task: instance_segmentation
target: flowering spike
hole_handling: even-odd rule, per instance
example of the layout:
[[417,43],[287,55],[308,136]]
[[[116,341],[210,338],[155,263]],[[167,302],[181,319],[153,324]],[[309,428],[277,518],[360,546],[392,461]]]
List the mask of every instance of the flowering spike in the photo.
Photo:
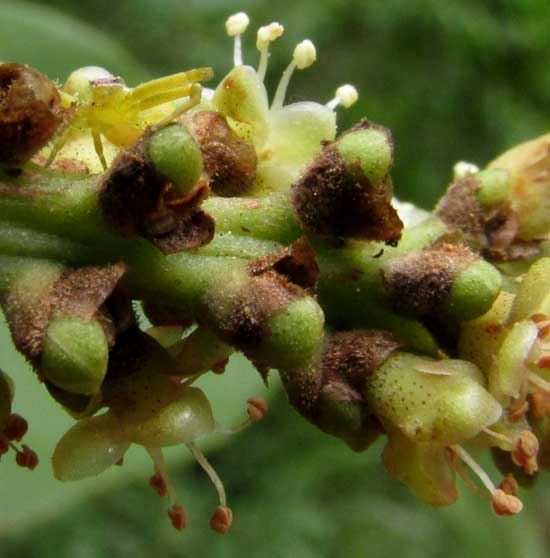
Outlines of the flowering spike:
[[287,89],[294,70],[297,69],[301,70],[310,67],[316,60],[316,50],[314,45],[310,40],[306,39],[298,44],[295,48],[293,54],[293,59],[284,71],[279,82],[271,107],[272,110],[277,110],[282,108]]
[[230,37],[234,37],[234,66],[239,66],[243,64],[242,55],[241,35],[245,32],[249,24],[250,19],[245,12],[238,12],[238,13],[231,15],[226,21],[225,25],[227,33]]
[[284,28],[279,22],[273,22],[266,26],[263,26],[258,29],[257,36],[256,46],[260,53],[260,59],[257,71],[258,77],[263,82],[267,70],[269,54],[269,44],[284,34]]
[[358,91],[353,85],[349,84],[344,84],[336,89],[335,96],[332,100],[328,102],[326,106],[332,110],[341,105],[345,108],[351,107],[358,99]]

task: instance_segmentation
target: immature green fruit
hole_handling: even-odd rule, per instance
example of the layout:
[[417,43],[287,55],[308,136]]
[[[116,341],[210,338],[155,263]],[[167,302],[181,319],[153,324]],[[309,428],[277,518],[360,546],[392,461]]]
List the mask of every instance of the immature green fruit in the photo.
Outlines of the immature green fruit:
[[499,404],[481,384],[483,378],[477,367],[465,361],[455,360],[435,361],[405,353],[394,353],[365,383],[363,392],[368,404],[376,416],[388,427],[398,429],[413,442],[428,442],[443,445],[459,444],[476,436],[482,429],[494,423],[500,418],[502,410]]
[[108,354],[109,349],[103,328],[97,320],[86,320],[76,317],[62,317],[51,320],[46,331],[39,369],[41,375],[58,387],[71,393],[84,394],[93,394],[99,391],[107,370]]
[[181,197],[190,192],[197,183],[203,170],[203,165],[200,147],[187,130],[181,124],[173,124],[154,132],[150,138],[149,147],[149,154],[158,173],[162,175],[174,185],[176,194]]
[[124,439],[124,434],[110,412],[100,415],[84,419],[76,423],[72,428],[68,430],[58,443],[53,454],[52,461],[54,476],[60,481],[76,481],[91,476],[98,475],[121,459],[131,443]]
[[353,167],[357,164],[372,184],[379,184],[388,173],[392,163],[392,146],[391,141],[386,132],[380,129],[371,128],[369,129],[361,129],[347,133],[340,138],[337,143],[338,151],[342,156],[348,166]]

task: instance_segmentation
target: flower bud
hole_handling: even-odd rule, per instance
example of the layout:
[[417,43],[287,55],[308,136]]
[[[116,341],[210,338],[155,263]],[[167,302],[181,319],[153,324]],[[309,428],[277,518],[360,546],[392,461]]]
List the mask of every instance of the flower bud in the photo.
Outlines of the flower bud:
[[179,197],[184,196],[190,192],[197,183],[203,170],[202,157],[200,147],[186,129],[181,124],[174,124],[155,131],[151,136],[149,143],[149,154],[158,173],[164,176],[174,186],[175,194]]
[[68,392],[87,395],[99,392],[107,370],[108,354],[109,350],[104,330],[100,323],[96,319],[88,320],[67,316],[52,319],[47,327],[39,368],[40,374],[58,387]]
[[482,259],[478,259],[458,274],[453,283],[448,296],[443,305],[442,309],[445,314],[461,321],[473,319],[487,312],[491,307],[500,292],[502,281],[500,273],[494,266]]
[[488,209],[500,206],[509,203],[510,195],[510,186],[509,175],[507,171],[499,169],[486,169],[475,174],[475,178],[480,182],[480,187],[475,193],[479,202],[484,209]]
[[366,240],[379,240],[393,245],[400,238],[403,225],[391,203],[392,187],[388,172],[391,161],[391,137],[388,130],[364,120],[335,142],[326,145],[294,183],[291,190],[293,204],[304,228],[319,235],[348,237]]
[[263,336],[259,345],[253,352],[262,361],[269,362],[273,368],[280,368],[286,370],[298,370],[308,366],[319,347],[323,336],[324,316],[322,310],[313,298],[305,296],[293,301],[284,309],[268,318],[263,326],[264,330],[270,333]]
[[489,169],[500,169],[508,172],[510,176],[512,207],[519,220],[519,237],[527,240],[548,234],[550,228],[550,135],[546,134],[535,139],[521,144],[509,150],[490,163]]
[[386,131],[374,128],[362,129],[344,134],[337,142],[338,150],[349,167],[357,165],[372,184],[379,184],[388,173],[392,164],[393,158],[393,145],[391,140]]

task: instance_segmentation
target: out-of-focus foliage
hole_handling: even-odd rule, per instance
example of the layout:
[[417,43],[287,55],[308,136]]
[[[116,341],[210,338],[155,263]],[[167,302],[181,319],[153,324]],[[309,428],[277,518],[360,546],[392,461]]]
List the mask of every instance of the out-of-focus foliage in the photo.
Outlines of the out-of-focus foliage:
[[368,2],[361,0],[326,0],[321,3],[311,0],[273,2],[250,0],[239,2],[164,0],[129,0],[85,2],[70,0],[44,0],[43,4],[55,6],[85,19],[116,38],[156,75],[211,63],[219,77],[228,70],[231,59],[231,43],[224,35],[223,21],[236,9],[246,10],[252,19],[249,31],[244,39],[245,61],[256,64],[255,28],[270,21],[279,20],[285,24],[285,38],[273,47],[268,81],[274,85],[290,57],[294,44],[305,37],[315,40],[319,57],[318,63],[294,79],[290,93],[291,98],[329,99],[338,84],[350,81],[360,88],[360,101],[339,120],[345,128],[364,115],[391,128],[396,142],[396,166],[393,176],[398,195],[429,207],[450,178],[450,168],[457,158],[484,163],[510,146],[545,132],[550,121],[550,41],[548,37],[550,10],[547,0],[493,0],[487,3],[476,0],[391,0]]
[[0,59],[6,61],[21,61],[46,73],[53,79],[64,80],[75,67],[86,65],[96,65],[110,67],[114,73],[121,72],[130,81],[140,81],[148,78],[148,73],[140,63],[114,39],[102,31],[102,26],[95,28],[55,10],[20,2],[2,1],[0,7],[2,11],[0,19]]
[[372,556],[377,558],[480,557],[487,558],[546,557],[544,532],[550,511],[545,493],[550,487],[549,481],[537,487],[538,501],[533,491],[525,500],[526,511],[514,519],[497,518],[491,514],[488,503],[465,491],[458,505],[444,509],[435,509],[420,504],[409,492],[387,477],[375,455],[381,447],[371,448],[371,455],[352,454],[339,442],[305,425],[281,397],[261,425],[229,443],[223,450],[208,457],[224,479],[235,518],[231,531],[224,538],[212,534],[207,521],[216,497],[203,472],[196,466],[176,474],[177,489],[189,511],[189,528],[183,532],[174,532],[161,512],[165,505],[143,481],[82,503],[78,508],[68,510],[56,520],[35,525],[23,535],[5,540],[1,548],[5,556],[36,558],[147,558],[154,556],[173,558],[192,556],[196,558],[260,556],[272,558],[323,558]]
[[[256,64],[255,27],[278,19],[286,25],[285,39],[274,45],[268,82],[274,86],[296,43],[307,36],[318,46],[319,63],[294,78],[289,99],[329,99],[337,85],[349,81],[360,88],[360,102],[340,116],[343,129],[364,115],[392,129],[396,143],[396,168],[393,176],[398,195],[430,207],[443,189],[456,158],[482,163],[514,144],[547,131],[550,120],[550,7],[547,0],[494,0],[490,2],[425,0],[368,2],[362,0],[290,1],[243,0],[237,4],[215,0],[98,0],[94,2],[46,0],[35,6],[18,1],[0,2],[0,59],[26,62],[62,81],[77,65],[98,64],[124,76],[131,85],[150,77],[211,63],[220,78],[231,65],[231,43],[224,33],[223,21],[231,12],[244,8],[253,20],[245,42],[245,60]],[[224,540],[213,535],[206,524],[215,498],[208,499],[207,478],[196,468],[177,474],[184,500],[193,511],[189,532],[174,533],[160,511],[166,507],[143,482],[85,502],[59,498],[59,517],[36,520],[2,542],[0,555],[45,558],[184,556],[365,556],[500,556],[546,557],[550,512],[547,494],[550,481],[541,477],[537,493],[526,499],[526,510],[515,519],[496,519],[484,503],[464,492],[459,505],[441,511],[424,507],[385,474],[373,448],[366,455],[354,455],[344,445],[309,428],[281,399],[267,420],[211,457],[225,480],[236,520],[231,532]],[[20,472],[10,480],[12,498],[0,504],[16,511],[31,473]],[[54,435],[41,408],[32,410],[31,434]],[[6,335],[1,340],[0,365],[9,370],[13,357],[5,351]],[[43,453],[42,474],[50,476],[48,457]],[[60,422],[53,424],[58,435],[64,429]],[[43,447],[53,447],[52,439],[44,440]],[[39,493],[33,506],[41,507]],[[62,493],[77,489],[68,485]],[[53,481],[46,488],[56,490]]]

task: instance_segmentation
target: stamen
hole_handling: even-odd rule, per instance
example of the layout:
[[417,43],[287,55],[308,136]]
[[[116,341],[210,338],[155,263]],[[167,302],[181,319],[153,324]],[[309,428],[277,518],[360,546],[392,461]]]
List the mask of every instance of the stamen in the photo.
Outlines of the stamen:
[[175,505],[171,506],[167,513],[171,521],[173,527],[177,530],[181,530],[185,529],[187,525],[187,521],[186,514],[184,507],[180,504]]
[[508,494],[503,489],[497,488],[494,493],[492,502],[495,513],[500,516],[509,516],[514,515],[522,511],[523,505],[521,501],[514,495]]
[[549,337],[550,337],[550,321],[547,321],[543,322],[537,323],[537,327],[539,331],[538,335],[540,339],[545,339]]
[[247,402],[247,410],[250,420],[254,422],[258,422],[263,419],[268,410],[268,406],[266,401],[262,398],[249,398]]
[[550,355],[544,355],[539,358],[537,362],[537,367],[541,369],[550,369]]
[[505,435],[501,433],[499,433],[488,428],[482,428],[482,431],[486,434],[499,440],[507,444],[513,448],[516,446],[516,442],[512,438]]
[[4,435],[11,441],[15,441],[19,442],[23,438],[26,433],[28,429],[28,424],[26,420],[21,416],[17,414],[11,414],[8,420],[7,426],[4,431]]
[[518,495],[519,487],[517,482],[513,475],[510,473],[502,480],[498,487],[500,489],[506,493],[510,495],[516,496]]
[[468,452],[460,446],[456,445],[451,447],[456,453],[459,458],[465,463],[480,480],[487,489],[492,496],[497,488],[495,486],[487,474],[478,464],[471,456]]
[[213,530],[220,534],[225,534],[229,529],[232,523],[233,516],[232,511],[229,507],[218,506],[215,511],[210,521],[210,525]]
[[497,515],[513,515],[520,512],[523,506],[521,502],[515,495],[507,493],[503,488],[507,488],[507,486],[497,488],[486,473],[469,454],[460,446],[456,445],[451,448],[457,455],[476,475],[487,489],[491,495],[492,507]]
[[164,478],[160,472],[155,468],[156,471],[155,474],[150,477],[150,484],[152,488],[156,491],[158,495],[162,497],[166,496],[167,492],[167,486]]
[[232,15],[227,19],[225,24],[227,33],[230,37],[234,37],[234,67],[243,65],[242,52],[241,36],[246,30],[249,24],[249,18],[247,14],[243,12],[239,12]]
[[226,496],[224,487],[222,481],[199,448],[192,443],[186,443],[187,446],[195,459],[207,474],[214,485],[218,493],[220,504],[222,507],[226,507]]
[[[539,388],[543,391],[550,392],[550,383],[546,381],[537,374],[531,371],[527,371],[527,378],[528,382]],[[547,357],[541,357],[537,363],[538,368],[544,368],[543,366],[539,366],[540,360]]]
[[30,447],[25,444],[22,445],[22,450],[19,450],[10,443],[17,453],[16,454],[16,461],[19,466],[33,470],[38,466],[39,460],[37,455]]
[[5,454],[9,451],[10,445],[9,441],[8,440],[5,436],[1,435],[0,436],[0,456],[1,456]]
[[545,314],[541,313],[535,313],[537,314],[533,314],[530,318],[533,322],[537,323],[544,322],[548,320],[548,318]]
[[276,110],[282,108],[287,89],[294,70],[297,69],[302,70],[312,65],[316,59],[316,50],[314,45],[311,41],[306,39],[296,46],[293,55],[293,59],[284,71],[279,82],[272,104],[271,109]]
[[260,53],[260,59],[257,72],[258,78],[262,81],[264,80],[267,69],[269,54],[269,44],[284,34],[284,28],[279,22],[273,22],[266,26],[263,26],[258,29],[257,36],[256,46]]
[[349,108],[356,102],[358,98],[358,94],[357,90],[353,85],[349,84],[344,84],[336,89],[335,97],[325,105],[332,110],[333,110],[340,105],[345,108]]
[[479,172],[479,167],[474,164],[464,161],[460,161],[455,164],[453,168],[453,173],[455,179],[464,177],[468,175],[475,174]]
[[222,429],[216,431],[225,435],[232,435],[240,432],[249,426],[254,422],[259,422],[264,417],[268,410],[267,402],[261,398],[249,398],[247,402],[247,408],[248,418],[234,428]]
[[508,411],[508,418],[513,422],[518,422],[524,419],[525,416],[529,410],[530,406],[526,400],[521,401],[517,401],[511,405]]
[[176,492],[168,473],[163,453],[160,448],[145,447],[152,460],[155,468],[156,474],[160,476],[164,482],[166,493],[168,496],[172,507],[180,506],[179,505]]
[[511,457],[514,463],[520,467],[529,475],[534,475],[538,469],[538,464],[537,460],[539,449],[539,442],[536,436],[529,430],[525,430],[520,433],[514,449],[511,454]]
[[529,395],[529,402],[530,414],[534,419],[539,420],[544,418],[550,415],[550,392],[543,391],[539,391]]

